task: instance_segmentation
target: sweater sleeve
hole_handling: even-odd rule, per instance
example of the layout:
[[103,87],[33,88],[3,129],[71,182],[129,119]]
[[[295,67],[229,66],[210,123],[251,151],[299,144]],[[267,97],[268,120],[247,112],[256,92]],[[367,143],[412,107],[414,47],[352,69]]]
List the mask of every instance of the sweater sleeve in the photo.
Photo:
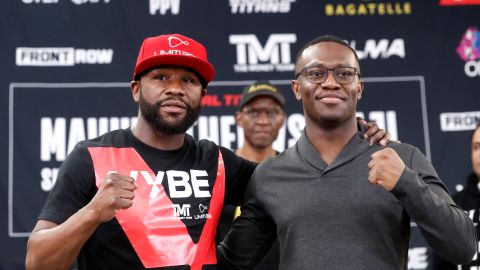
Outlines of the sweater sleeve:
[[253,269],[261,261],[272,245],[276,238],[276,228],[274,223],[266,213],[258,195],[255,185],[255,173],[247,186],[245,203],[241,208],[241,215],[237,218],[230,231],[222,242],[217,247],[218,267],[222,270],[226,269],[245,270]]
[[436,252],[453,263],[462,264],[470,263],[477,250],[477,243],[474,225],[465,212],[455,204],[450,196],[446,187],[439,178],[433,167],[426,157],[415,147],[411,153],[411,158],[405,162],[406,167],[397,184],[392,192],[402,204],[405,210],[417,225],[420,229],[427,242],[432,248]]

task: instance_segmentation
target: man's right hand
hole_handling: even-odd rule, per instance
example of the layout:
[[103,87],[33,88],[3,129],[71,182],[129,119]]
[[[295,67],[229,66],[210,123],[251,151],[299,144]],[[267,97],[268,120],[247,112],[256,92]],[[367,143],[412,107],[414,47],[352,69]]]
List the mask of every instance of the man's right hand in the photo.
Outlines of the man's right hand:
[[132,177],[115,173],[110,173],[105,178],[94,197],[86,207],[88,209],[94,212],[95,215],[98,222],[102,223],[111,220],[119,209],[127,209],[133,205],[134,191],[137,188],[134,180]]

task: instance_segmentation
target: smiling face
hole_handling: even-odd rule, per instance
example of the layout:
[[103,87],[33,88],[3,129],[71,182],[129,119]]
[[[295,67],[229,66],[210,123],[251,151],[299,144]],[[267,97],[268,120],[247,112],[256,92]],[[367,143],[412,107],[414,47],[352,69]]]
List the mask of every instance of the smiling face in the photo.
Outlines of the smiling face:
[[[355,77],[351,83],[344,84],[340,84],[336,81],[332,72],[330,71],[326,80],[322,83],[312,83],[307,80],[305,72],[301,72],[297,79],[292,82],[292,88],[297,99],[302,101],[306,120],[309,123],[329,127],[336,126],[341,123],[350,120],[355,117],[357,102],[361,97],[363,87],[363,83],[356,74]],[[353,52],[347,47],[335,42],[325,41],[312,45],[305,49],[297,61],[296,70],[297,73],[301,71],[306,67],[320,66],[329,69],[344,67],[350,67],[359,68],[358,63]]]
[[140,80],[132,83],[132,87],[135,101],[139,104],[140,112],[140,116],[155,129],[160,132],[167,134],[178,134],[186,132],[193,124],[197,120],[200,110],[200,102],[206,91],[202,88],[200,80],[197,74],[189,69],[173,66],[163,66],[151,70],[141,77]]

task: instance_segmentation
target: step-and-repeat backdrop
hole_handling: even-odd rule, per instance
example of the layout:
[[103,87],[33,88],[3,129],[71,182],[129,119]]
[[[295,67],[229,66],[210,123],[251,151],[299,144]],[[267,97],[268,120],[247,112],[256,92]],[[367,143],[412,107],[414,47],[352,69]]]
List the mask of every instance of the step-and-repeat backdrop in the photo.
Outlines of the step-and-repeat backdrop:
[[[288,116],[275,146],[279,152],[292,145],[305,127],[301,107],[290,90],[290,81],[294,76],[294,63],[296,54],[303,44],[317,36],[329,33],[342,37],[356,49],[361,60],[365,89],[358,114],[388,130],[394,138],[417,146],[429,157],[452,193],[460,188],[471,169],[470,154],[470,134],[480,115],[480,1],[416,0],[407,1],[393,0],[368,1],[354,0],[136,0],[10,0],[1,2],[0,15],[0,75],[0,269],[23,269],[27,237],[48,193],[54,184],[60,163],[78,141],[95,137],[107,131],[130,126],[135,119],[137,108],[132,100],[129,85],[139,47],[145,37],[168,33],[180,33],[195,38],[205,45],[217,73],[203,102],[203,114],[190,132],[197,138],[207,138],[231,149],[242,143],[241,131],[236,129],[234,115],[243,87],[258,79],[268,79],[280,88],[287,98],[286,112]],[[425,269],[427,265],[427,248],[417,228],[412,223],[412,241],[409,257],[409,269]]]

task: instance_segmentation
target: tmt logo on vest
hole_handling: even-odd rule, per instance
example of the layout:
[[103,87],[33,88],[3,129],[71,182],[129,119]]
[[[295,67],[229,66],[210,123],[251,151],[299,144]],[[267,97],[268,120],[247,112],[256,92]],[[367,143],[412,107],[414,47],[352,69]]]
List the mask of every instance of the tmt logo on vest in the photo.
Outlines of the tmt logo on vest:
[[[152,185],[152,188],[149,195],[150,198],[156,198],[160,192],[159,185],[161,185],[165,176],[167,180],[170,198],[185,198],[189,197],[193,194],[195,198],[201,198],[212,197],[209,190],[208,173],[204,170],[190,170],[190,172],[172,170],[167,171],[158,171],[156,175],[155,179],[146,171],[131,171],[130,176],[137,182],[139,175],[144,179],[147,184]],[[108,171],[112,173],[116,171]]]
[[[267,40],[264,47],[260,43],[255,34],[247,34],[245,35],[229,35],[229,44],[236,45],[237,63],[233,67],[235,72],[261,72],[284,71],[294,71],[294,65],[292,62],[290,44],[297,42],[296,34],[271,34]],[[263,62],[265,63],[259,63],[259,61]]]

